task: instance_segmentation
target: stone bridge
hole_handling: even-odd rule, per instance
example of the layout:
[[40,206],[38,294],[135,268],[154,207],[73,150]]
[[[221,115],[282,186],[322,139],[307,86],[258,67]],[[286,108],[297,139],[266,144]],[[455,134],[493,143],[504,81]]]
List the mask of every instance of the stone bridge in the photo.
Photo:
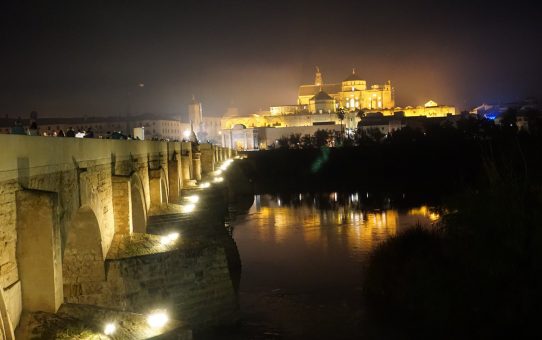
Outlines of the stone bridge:
[[[133,141],[0,135],[0,145],[3,151],[0,164],[0,297],[0,338],[11,338],[24,313],[41,311],[55,314],[64,302],[110,307],[143,314],[156,301],[175,301],[167,287],[183,287],[190,290],[201,289],[198,305],[184,306],[182,301],[172,308],[178,311],[174,316],[180,319],[190,319],[194,309],[213,305],[203,297],[212,298],[216,284],[200,276],[199,287],[190,287],[194,275],[207,276],[205,269],[195,268],[205,262],[202,258],[210,259],[214,277],[227,274],[227,263],[219,274],[216,268],[225,255],[223,249],[193,245],[177,246],[160,245],[159,236],[149,234],[148,225],[150,218],[168,206],[181,201],[181,190],[196,187],[201,178],[214,171],[218,164],[234,156],[233,150],[208,144],[194,145],[188,142]],[[127,251],[131,247],[138,249],[134,255]],[[231,291],[226,298],[230,301],[235,293]],[[214,306],[214,314],[222,307]],[[229,283],[225,289],[232,289]]]

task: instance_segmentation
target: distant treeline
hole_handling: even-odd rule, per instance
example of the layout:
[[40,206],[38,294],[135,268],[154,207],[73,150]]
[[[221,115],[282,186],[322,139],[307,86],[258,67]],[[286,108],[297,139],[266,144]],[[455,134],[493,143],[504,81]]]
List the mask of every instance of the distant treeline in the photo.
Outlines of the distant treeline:
[[[489,120],[470,117],[460,120],[455,124],[429,124],[422,130],[407,127],[380,138],[373,138],[377,133],[369,134],[359,133],[356,142],[343,142],[341,147],[315,146],[301,143],[300,146],[248,153],[248,161],[244,164],[245,172],[253,181],[257,192],[312,191],[333,190],[348,191],[357,190],[397,192],[424,192],[431,191],[437,194],[454,192],[462,188],[477,186],[485,178],[490,167],[496,167],[511,175],[528,171],[530,176],[539,180],[542,173],[540,150],[542,143],[542,129],[537,125],[529,125],[530,132],[519,131],[514,123],[495,124]],[[324,140],[320,136],[313,140]]]

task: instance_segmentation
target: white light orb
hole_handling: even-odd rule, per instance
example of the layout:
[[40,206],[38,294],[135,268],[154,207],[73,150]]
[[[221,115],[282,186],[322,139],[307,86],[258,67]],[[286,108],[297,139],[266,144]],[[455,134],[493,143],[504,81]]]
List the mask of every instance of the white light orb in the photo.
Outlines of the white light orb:
[[105,335],[111,335],[115,333],[116,329],[116,325],[113,323],[109,323],[105,325],[104,332]]
[[199,200],[199,196],[197,195],[192,195],[190,196],[186,196],[185,199],[190,202],[193,203],[197,203]]
[[195,207],[195,204],[190,203],[192,204],[183,205],[181,209],[182,212],[185,213],[189,213],[193,211],[194,211]]
[[175,241],[179,238],[180,234],[178,232],[174,232],[167,235],[167,236],[171,241]]
[[147,317],[147,321],[148,325],[152,328],[161,328],[167,323],[169,319],[167,314],[163,311],[157,311],[152,313]]

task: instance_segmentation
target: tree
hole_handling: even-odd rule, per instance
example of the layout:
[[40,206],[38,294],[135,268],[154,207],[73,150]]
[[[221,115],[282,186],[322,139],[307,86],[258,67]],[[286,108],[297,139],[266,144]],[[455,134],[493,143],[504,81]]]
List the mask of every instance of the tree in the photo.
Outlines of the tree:
[[375,127],[374,128],[370,128],[365,131],[365,132],[367,135],[367,137],[376,142],[380,142],[385,136],[381,131],[379,128]]
[[308,134],[304,134],[300,139],[300,143],[303,148],[311,148],[313,145],[313,138]]
[[301,134],[291,134],[289,138],[289,142],[290,148],[300,148],[301,142]]
[[360,109],[359,109],[356,115],[357,118],[362,119],[367,116],[366,115],[366,114],[364,110]]
[[329,132],[326,130],[320,130],[320,129],[316,131],[314,135],[314,139],[316,147],[328,146]]
[[345,117],[346,114],[344,108],[340,107],[339,106],[336,113],[341,123],[341,141],[342,139],[344,134],[343,125],[343,121]]
[[288,137],[282,137],[278,139],[277,142],[279,148],[288,148],[289,146],[289,141]]

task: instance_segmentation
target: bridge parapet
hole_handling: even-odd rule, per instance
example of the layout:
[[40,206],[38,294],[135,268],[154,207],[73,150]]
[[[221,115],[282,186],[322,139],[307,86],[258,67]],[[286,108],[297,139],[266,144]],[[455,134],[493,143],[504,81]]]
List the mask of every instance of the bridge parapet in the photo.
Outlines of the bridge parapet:
[[[198,166],[193,159],[193,147],[191,143],[42,137],[34,137],[14,135],[0,135],[0,143],[3,149],[3,156],[0,162],[0,245],[0,267],[0,283],[4,289],[4,299],[9,318],[15,327],[18,323],[22,309],[55,311],[63,300],[92,303],[105,279],[104,261],[110,249],[115,234],[129,235],[134,232],[145,233],[148,214],[152,206],[157,206],[170,201],[178,201],[184,184],[191,183],[198,178],[196,171],[208,171],[219,157],[223,160],[225,152],[222,148],[202,145],[201,158],[206,161]],[[38,301],[41,297],[25,293],[32,281],[52,283],[44,292],[46,298],[45,307]],[[19,250],[28,251],[35,263],[28,265]],[[35,265],[49,269],[38,273],[25,269]],[[32,239],[21,235],[37,235],[44,232],[47,237]],[[49,197],[50,204],[40,204],[44,197]],[[90,275],[85,274],[83,268],[92,268]],[[45,215],[49,218],[50,224],[42,223]],[[43,249],[43,255],[37,255],[37,249]],[[40,209],[27,208],[34,206]]]

